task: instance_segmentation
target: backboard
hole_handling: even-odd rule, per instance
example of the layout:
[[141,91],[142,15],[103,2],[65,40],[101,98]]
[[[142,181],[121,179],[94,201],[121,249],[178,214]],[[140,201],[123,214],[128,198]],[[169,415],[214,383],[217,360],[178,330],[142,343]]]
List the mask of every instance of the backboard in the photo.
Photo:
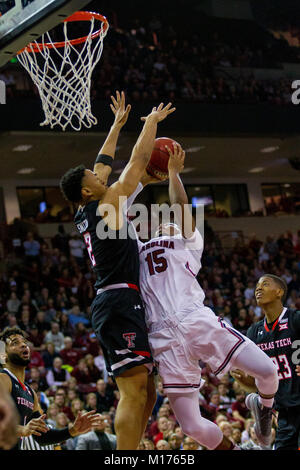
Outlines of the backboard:
[[11,60],[16,54],[20,50],[29,43],[37,39],[44,33],[52,29],[59,23],[76,11],[81,9],[91,1],[89,0],[0,0],[0,68]]

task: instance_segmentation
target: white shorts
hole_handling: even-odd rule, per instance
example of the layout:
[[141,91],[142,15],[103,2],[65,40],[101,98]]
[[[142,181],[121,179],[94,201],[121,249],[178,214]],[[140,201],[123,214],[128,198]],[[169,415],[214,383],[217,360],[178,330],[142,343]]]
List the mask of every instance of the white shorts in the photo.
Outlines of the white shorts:
[[201,369],[199,365],[200,360],[208,364],[215,375],[220,377],[229,371],[235,358],[251,341],[239,332],[232,328],[218,317],[207,307],[201,306],[196,310],[190,312],[181,319],[180,314],[164,320],[150,329],[149,334],[149,343],[154,359],[158,365],[159,373],[162,379],[164,390],[168,393],[186,393],[201,388]]

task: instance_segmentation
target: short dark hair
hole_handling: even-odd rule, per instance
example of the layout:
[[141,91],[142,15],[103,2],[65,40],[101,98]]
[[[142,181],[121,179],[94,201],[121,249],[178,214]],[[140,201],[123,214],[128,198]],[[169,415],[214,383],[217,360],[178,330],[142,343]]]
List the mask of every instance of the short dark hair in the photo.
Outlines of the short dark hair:
[[5,328],[3,332],[0,335],[0,340],[4,342],[6,345],[6,340],[10,337],[16,335],[20,335],[26,339],[26,337],[24,331],[17,327],[12,327],[10,328]]
[[60,188],[64,196],[68,201],[73,202],[77,202],[81,201],[82,197],[81,191],[82,185],[82,180],[84,176],[85,169],[87,168],[82,164],[74,168],[69,169],[63,176],[60,181]]
[[281,297],[282,302],[284,302],[286,298],[288,289],[286,281],[278,276],[271,274],[266,274],[260,277],[266,277],[272,279],[284,292],[282,298]]

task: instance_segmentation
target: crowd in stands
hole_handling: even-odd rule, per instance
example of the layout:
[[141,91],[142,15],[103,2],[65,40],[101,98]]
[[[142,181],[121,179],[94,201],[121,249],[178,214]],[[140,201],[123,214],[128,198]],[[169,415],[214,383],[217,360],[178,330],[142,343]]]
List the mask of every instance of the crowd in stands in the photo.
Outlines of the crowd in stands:
[[[256,68],[280,67],[280,60],[287,61],[290,53],[290,61],[299,62],[299,55],[291,53],[292,49],[285,45],[283,56],[278,56],[279,47],[273,44],[271,38],[269,43],[254,44],[251,36],[248,42],[238,41],[228,42],[215,31],[208,37],[193,28],[178,29],[154,17],[147,23],[143,24],[138,20],[133,20],[129,29],[111,26],[105,42],[102,57],[93,74],[91,94],[92,100],[107,100],[116,89],[124,90],[130,102],[168,100],[173,102],[184,101],[202,103],[242,103],[246,104],[269,103],[281,105],[291,103],[291,80],[287,78],[262,80],[256,78],[252,71]],[[7,99],[15,97],[38,97],[38,91],[30,78],[20,65],[11,65],[0,74],[0,78],[7,84]],[[238,77],[231,75],[230,67],[241,69]],[[79,27],[76,23],[76,35]]]
[[[62,229],[51,239],[43,240],[35,230],[27,233],[26,224],[19,221],[20,246],[11,247],[4,255],[0,262],[0,329],[17,326],[26,332],[32,353],[31,361],[26,373],[27,380],[37,393],[49,423],[57,427],[64,427],[82,409],[88,410],[95,409],[103,415],[103,426],[96,431],[67,441],[61,447],[65,449],[115,448],[114,417],[120,394],[113,380],[107,375],[103,354],[90,322],[90,305],[95,295],[93,287],[95,277],[90,265],[84,244],[79,236],[66,234]],[[256,305],[254,294],[255,282],[266,272],[283,277],[288,284],[287,307],[300,309],[300,231],[295,234],[287,232],[278,237],[268,236],[265,241],[260,240],[253,234],[244,244],[237,240],[236,246],[230,250],[224,250],[218,238],[212,230],[207,230],[201,270],[198,279],[206,294],[205,305],[242,333],[246,333],[249,326],[262,318],[261,308]],[[199,394],[199,404],[203,416],[217,423],[223,431],[232,441],[248,448],[258,448],[253,426],[253,418],[245,406],[245,395],[229,374],[218,380],[207,365],[201,363],[205,384]],[[183,435],[162,388],[162,384],[158,380],[157,389],[157,401],[144,437],[140,444],[140,449],[194,450],[202,448],[189,437]]]

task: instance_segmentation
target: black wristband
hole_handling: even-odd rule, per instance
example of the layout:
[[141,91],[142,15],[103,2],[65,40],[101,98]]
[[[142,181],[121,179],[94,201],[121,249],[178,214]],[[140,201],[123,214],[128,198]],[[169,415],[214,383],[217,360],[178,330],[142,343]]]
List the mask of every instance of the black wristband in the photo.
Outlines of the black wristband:
[[95,164],[100,163],[101,163],[108,166],[112,167],[113,159],[112,157],[104,154],[98,154],[97,158],[96,159]]

